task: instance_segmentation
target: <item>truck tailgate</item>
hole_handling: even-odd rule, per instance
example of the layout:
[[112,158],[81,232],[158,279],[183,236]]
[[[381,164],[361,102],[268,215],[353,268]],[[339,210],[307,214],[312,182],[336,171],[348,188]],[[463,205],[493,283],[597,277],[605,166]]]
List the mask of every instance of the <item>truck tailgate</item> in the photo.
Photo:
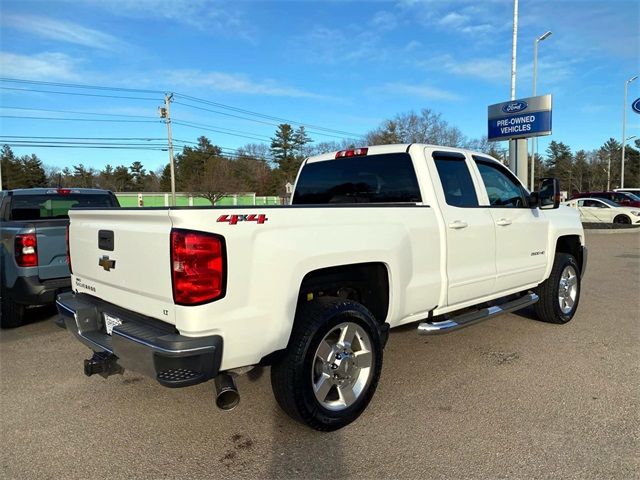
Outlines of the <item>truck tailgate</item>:
[[72,287],[74,291],[91,295],[129,310],[170,323],[175,324],[170,261],[170,234],[172,225],[167,210],[137,210],[115,209],[111,210],[73,210],[69,211],[71,220],[69,237],[72,272]]
[[38,254],[38,275],[41,280],[65,277],[69,276],[66,254],[66,238],[67,220],[34,221],[37,236]]

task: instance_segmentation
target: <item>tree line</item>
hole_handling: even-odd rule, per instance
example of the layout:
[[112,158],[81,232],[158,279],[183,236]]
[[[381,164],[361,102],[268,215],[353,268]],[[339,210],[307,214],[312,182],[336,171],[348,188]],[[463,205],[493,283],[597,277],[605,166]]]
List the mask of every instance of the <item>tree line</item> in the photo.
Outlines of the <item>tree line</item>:
[[[238,192],[254,192],[260,195],[285,195],[285,184],[294,182],[298,169],[305,158],[311,155],[364,145],[375,145],[395,143],[421,143],[466,148],[486,153],[504,162],[506,152],[497,148],[498,144],[487,141],[486,137],[478,139],[468,138],[456,127],[445,121],[440,114],[426,108],[418,112],[403,113],[384,121],[360,140],[346,139],[339,142],[313,142],[303,126],[295,128],[288,124],[279,124],[269,144],[248,144],[231,153],[227,153],[205,136],[199,137],[195,145],[185,147],[174,156],[176,190],[207,198],[213,202],[226,195]],[[107,165],[100,170],[80,164],[62,168],[47,166],[34,154],[17,157],[6,144],[1,150],[2,188],[65,187],[103,188],[119,192],[167,192],[171,190],[170,165],[166,165],[154,171],[146,170],[140,161],[134,161],[129,165]],[[611,138],[598,149],[573,151],[564,142],[552,141],[544,155],[536,154],[536,180],[546,175],[560,178],[561,189],[569,192],[606,190],[608,182],[612,188],[620,186],[621,160],[621,143]],[[640,186],[640,140],[636,140],[634,146],[626,146],[625,185]]]

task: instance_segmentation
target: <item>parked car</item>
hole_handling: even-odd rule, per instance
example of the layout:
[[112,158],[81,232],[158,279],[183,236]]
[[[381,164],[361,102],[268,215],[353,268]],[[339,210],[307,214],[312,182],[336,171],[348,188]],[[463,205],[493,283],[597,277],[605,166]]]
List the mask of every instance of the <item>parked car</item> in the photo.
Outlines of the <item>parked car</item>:
[[609,191],[607,192],[589,192],[573,194],[569,200],[580,198],[598,198],[607,199],[616,203],[622,206],[631,207],[640,207],[640,197],[628,192]]
[[640,198],[640,188],[617,188],[619,189],[614,189],[614,191],[619,192],[623,192],[630,193]]
[[276,401],[289,416],[319,430],[335,430],[355,420],[369,404],[379,380],[389,328],[420,321],[418,333],[429,335],[449,332],[533,304],[539,319],[563,325],[572,319],[578,306],[582,273],[586,264],[585,236],[577,211],[559,207],[559,182],[546,178],[540,191],[531,195],[511,171],[487,155],[466,150],[418,144],[350,149],[311,157],[303,161],[289,207],[215,207],[72,210],[69,241],[73,291],[59,295],[57,304],[70,333],[94,352],[84,363],[84,374],[108,376],[130,369],[147,374],[166,387],[184,387],[214,379],[217,406],[230,409],[240,401],[233,378],[259,365],[271,365],[271,382]]
[[569,207],[576,208],[580,213],[581,221],[588,223],[605,223],[628,224],[640,224],[640,209],[636,209],[622,206],[610,200],[602,198],[578,198],[564,203]]
[[67,258],[66,234],[69,221],[68,210],[73,207],[119,207],[118,201],[114,194],[105,190],[77,188],[31,188],[0,191],[0,229],[1,241],[0,264],[0,295],[1,299],[0,324],[3,329],[22,325],[25,308],[53,303],[57,293],[70,289],[70,275]]

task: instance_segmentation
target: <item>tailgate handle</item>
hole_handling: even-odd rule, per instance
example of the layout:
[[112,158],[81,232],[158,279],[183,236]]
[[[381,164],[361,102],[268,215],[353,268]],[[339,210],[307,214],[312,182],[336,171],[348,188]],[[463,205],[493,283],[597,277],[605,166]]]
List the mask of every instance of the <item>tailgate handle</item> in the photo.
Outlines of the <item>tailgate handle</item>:
[[99,230],[98,235],[98,245],[99,249],[109,251],[114,251],[114,232],[110,230]]

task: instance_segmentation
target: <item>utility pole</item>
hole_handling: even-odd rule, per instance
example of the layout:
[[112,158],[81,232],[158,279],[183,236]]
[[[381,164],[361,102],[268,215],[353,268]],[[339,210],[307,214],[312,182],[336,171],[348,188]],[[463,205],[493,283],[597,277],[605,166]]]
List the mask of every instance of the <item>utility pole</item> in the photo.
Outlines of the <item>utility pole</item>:
[[[542,35],[534,40],[534,51],[533,74],[533,81],[532,96],[535,97],[536,95],[537,69],[538,50],[538,46],[539,42],[543,41],[551,35],[552,35],[552,31],[547,31]],[[530,185],[531,191],[535,191],[535,154],[536,156],[538,137],[531,138],[532,143],[531,148],[532,154],[531,154],[530,177]]]
[[639,77],[636,75],[626,81],[624,87],[623,115],[622,130],[622,145],[621,168],[621,177],[620,188],[624,188],[624,173],[625,157],[626,141],[628,140],[626,137],[626,115],[627,107],[627,97],[628,85]]
[[164,119],[167,126],[169,159],[170,167],[172,206],[176,206],[175,177],[174,154],[173,150],[172,133],[170,110],[170,103],[173,98],[173,93],[167,93],[165,96],[164,107],[159,107],[160,117]]

